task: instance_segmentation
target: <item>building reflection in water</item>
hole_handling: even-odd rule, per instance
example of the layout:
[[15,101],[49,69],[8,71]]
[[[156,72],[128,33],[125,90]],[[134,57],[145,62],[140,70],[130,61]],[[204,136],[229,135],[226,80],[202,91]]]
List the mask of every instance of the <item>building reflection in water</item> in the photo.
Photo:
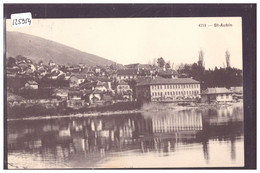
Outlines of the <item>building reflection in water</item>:
[[146,112],[142,114],[101,116],[95,117],[54,119],[48,120],[26,121],[16,121],[8,122],[8,152],[33,153],[39,154],[43,161],[52,161],[56,164],[77,162],[77,164],[81,164],[87,166],[100,161],[107,156],[112,156],[116,154],[126,154],[129,152],[135,152],[139,153],[148,152],[157,152],[165,155],[176,152],[183,147],[192,144],[201,145],[204,154],[204,160],[208,161],[210,159],[209,150],[209,140],[213,139],[230,141],[231,145],[230,152],[232,161],[236,159],[236,147],[235,142],[237,137],[243,135],[243,122],[241,118],[236,117],[240,115],[242,110],[236,109],[231,110],[225,111],[208,110],[204,111],[188,110],[176,112]]

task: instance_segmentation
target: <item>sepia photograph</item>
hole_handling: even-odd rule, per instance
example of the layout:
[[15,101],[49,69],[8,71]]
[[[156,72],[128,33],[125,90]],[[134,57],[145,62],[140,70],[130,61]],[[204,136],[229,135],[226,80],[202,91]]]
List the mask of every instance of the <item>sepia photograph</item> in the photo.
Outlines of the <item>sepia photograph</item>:
[[172,16],[132,17],[67,17],[35,17],[34,13],[27,11],[20,11],[4,19],[5,29],[5,71],[5,159],[6,169],[44,169],[145,168],[245,168],[246,154],[244,112],[244,75],[248,75],[244,71],[243,24],[242,16],[202,16],[176,17]]

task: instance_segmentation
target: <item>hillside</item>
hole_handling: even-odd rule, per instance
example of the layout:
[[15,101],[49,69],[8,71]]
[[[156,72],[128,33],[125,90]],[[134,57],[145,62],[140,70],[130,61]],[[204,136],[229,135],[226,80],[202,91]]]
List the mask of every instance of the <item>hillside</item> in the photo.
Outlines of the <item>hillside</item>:
[[87,65],[108,65],[116,63],[106,59],[89,53],[83,52],[73,48],[66,46],[62,44],[34,36],[18,32],[6,32],[6,57],[11,57],[9,56],[15,57],[18,55],[22,55],[28,58],[37,63],[41,60],[45,63],[48,63],[51,59],[55,62],[59,64],[66,65],[72,65],[80,63],[83,63]]

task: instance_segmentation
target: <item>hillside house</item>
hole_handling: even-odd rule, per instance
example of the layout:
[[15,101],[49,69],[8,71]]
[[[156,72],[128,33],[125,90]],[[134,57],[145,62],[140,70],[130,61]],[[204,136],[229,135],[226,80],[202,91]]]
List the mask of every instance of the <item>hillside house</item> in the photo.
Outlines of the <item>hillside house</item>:
[[138,69],[119,69],[118,71],[117,69],[116,76],[116,77],[118,81],[128,79],[136,79],[138,75],[139,74]]
[[69,78],[70,82],[70,85],[68,86],[73,87],[77,87],[86,80],[86,79],[85,75],[79,74],[74,74]]
[[129,85],[124,81],[120,81],[117,86],[116,91],[117,94],[121,96],[122,96],[123,99],[132,101],[132,96],[133,92]]
[[68,89],[55,89],[54,91],[54,95],[59,98],[67,100],[68,98],[68,93],[69,93]]
[[238,99],[243,99],[243,87],[242,86],[240,87],[231,87],[230,90],[233,94],[232,93],[233,98],[237,100]]
[[98,81],[95,87],[95,89],[101,91],[106,92],[107,90],[107,88],[106,88],[104,83],[99,81]]
[[50,60],[48,65],[51,67],[56,66],[56,63],[52,60]]
[[108,91],[106,90],[111,90],[111,87],[112,79],[110,79],[106,77],[89,77],[88,80],[92,82],[97,82],[97,86],[96,84],[95,89],[103,90]]
[[141,70],[142,69],[151,70],[152,68],[152,66],[148,64],[143,64],[138,63],[134,64],[129,64],[124,66],[127,67],[129,69],[136,69]]
[[80,90],[90,90],[90,91],[94,90],[97,83],[98,82],[92,82],[86,81],[88,82],[84,81],[86,82],[80,84],[79,87]]
[[29,81],[25,84],[25,88],[30,89],[38,89],[38,83],[35,81]]
[[85,106],[85,102],[82,98],[83,94],[81,91],[69,91],[68,94],[67,107],[74,108],[80,108],[84,106]]
[[130,86],[128,85],[129,84],[124,81],[120,81],[117,86],[116,91],[118,94],[121,93],[123,93],[129,90],[131,90]]
[[204,102],[209,102],[207,103],[216,102],[228,102],[233,101],[232,94],[232,92],[226,88],[207,88],[206,90],[201,93],[201,101]]
[[99,90],[94,90],[89,96],[89,100],[90,104],[92,104],[97,103],[102,101],[104,92]]

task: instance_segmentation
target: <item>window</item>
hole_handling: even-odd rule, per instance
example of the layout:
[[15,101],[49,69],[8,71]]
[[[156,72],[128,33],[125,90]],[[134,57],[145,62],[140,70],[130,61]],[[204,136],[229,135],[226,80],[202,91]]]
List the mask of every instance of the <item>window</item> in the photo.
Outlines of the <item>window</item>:
[[226,95],[226,99],[229,99],[229,95]]

